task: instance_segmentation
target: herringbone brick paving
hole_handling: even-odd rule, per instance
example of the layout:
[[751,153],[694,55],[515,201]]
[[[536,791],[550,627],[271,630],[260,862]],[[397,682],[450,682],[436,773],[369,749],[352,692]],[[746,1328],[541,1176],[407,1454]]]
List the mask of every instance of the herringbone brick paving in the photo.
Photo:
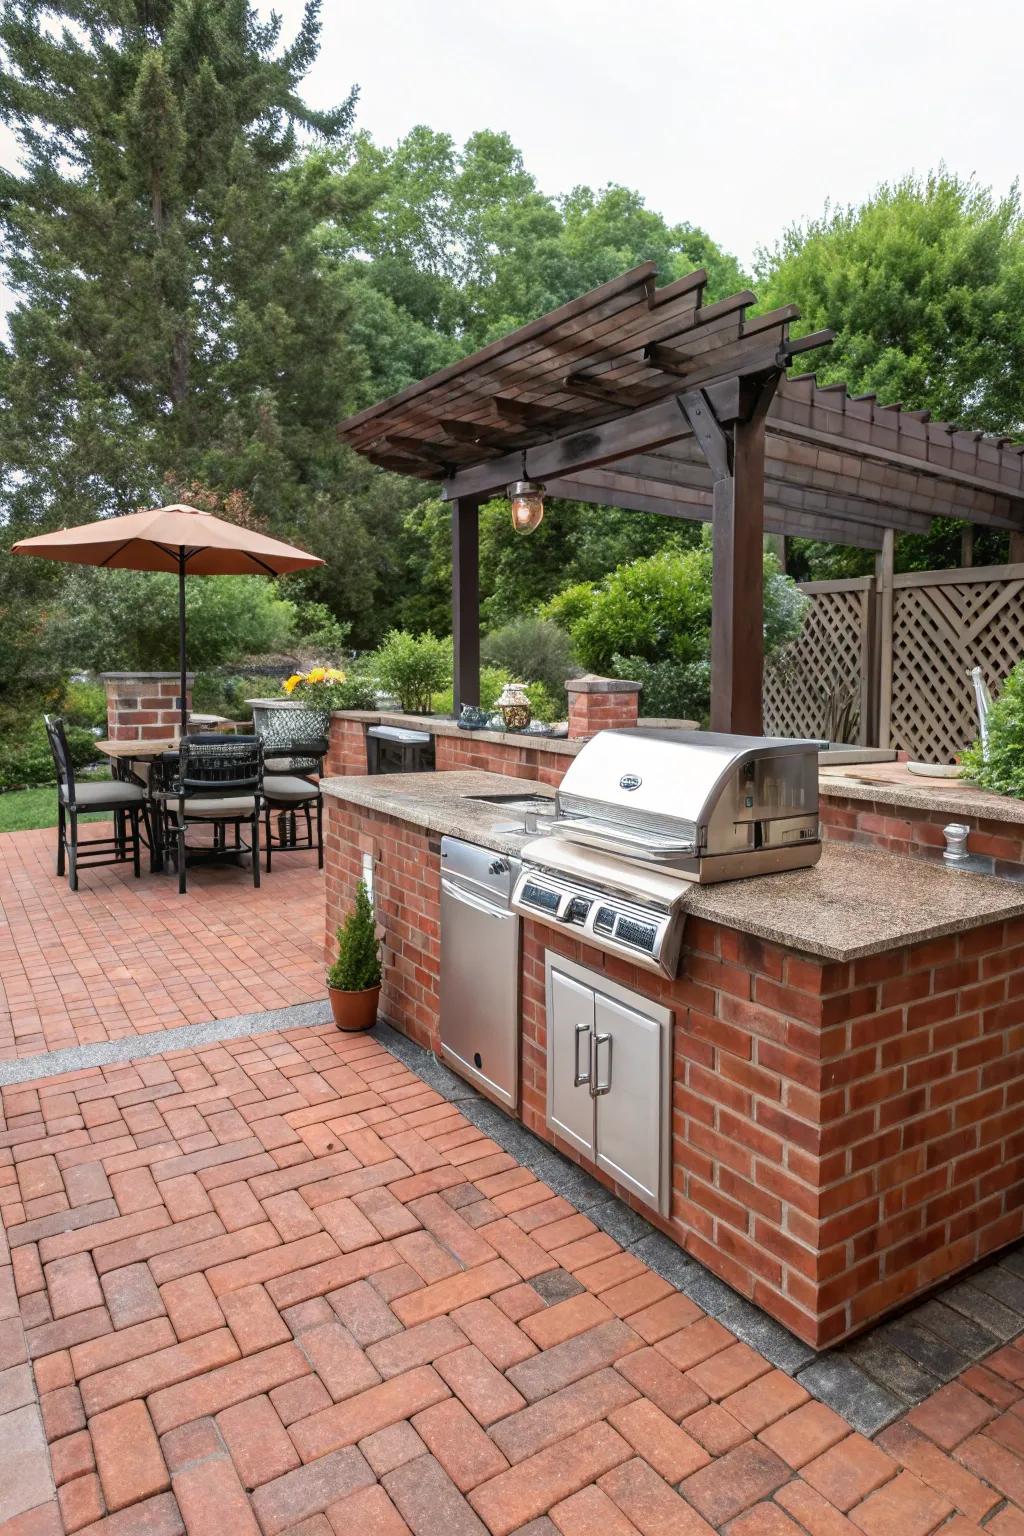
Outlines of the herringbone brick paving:
[[5,1536],[48,1536],[75,1531],[144,1536],[351,1536],[351,1532],[561,1536],[801,1536],[1020,1536],[1024,1529],[1024,1351],[1007,1345],[870,1442],[655,1274],[499,1148],[373,1038],[315,1029],[230,1042],[4,1090],[0,1151],[0,1207],[9,1248],[0,1259],[0,1526]]
[[[247,869],[201,865],[190,871],[188,895],[181,898],[174,878],[146,873],[136,882],[128,865],[84,869],[77,894],[54,874],[54,830],[9,833],[0,837],[0,1058],[10,1058],[282,1007],[322,997],[323,880],[310,853],[279,854],[259,890],[253,890]],[[109,832],[109,822],[81,828],[83,839]]]

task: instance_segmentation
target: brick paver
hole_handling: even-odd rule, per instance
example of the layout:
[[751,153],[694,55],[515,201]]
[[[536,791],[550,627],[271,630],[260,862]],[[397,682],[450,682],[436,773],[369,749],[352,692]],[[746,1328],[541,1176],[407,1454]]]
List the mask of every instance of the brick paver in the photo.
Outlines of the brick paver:
[[443,1531],[472,1536],[631,1536],[1020,1536],[1024,1531],[1024,1349],[1009,1343],[869,1441],[555,1195],[369,1036],[346,1037],[323,1027],[232,1041],[5,1089],[0,1120],[0,1212],[11,1253],[0,1247],[0,1473],[1,1536],[204,1536],[432,1536]]
[[[134,881],[130,864],[85,870],[76,894],[54,872],[55,830],[40,830],[0,835],[0,1058],[10,1058],[288,1006],[322,998],[323,880],[313,855],[281,854],[256,892],[245,869],[200,865],[190,872],[188,895],[180,897],[175,879],[147,873]],[[106,822],[82,829],[83,840],[110,830]],[[142,1131],[144,1116],[138,1116],[132,1128]]]

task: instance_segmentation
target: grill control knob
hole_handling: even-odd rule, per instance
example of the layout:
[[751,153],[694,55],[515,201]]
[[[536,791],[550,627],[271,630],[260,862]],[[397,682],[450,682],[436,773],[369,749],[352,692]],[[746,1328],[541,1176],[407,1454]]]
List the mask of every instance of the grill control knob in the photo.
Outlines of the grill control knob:
[[509,867],[507,861],[501,858],[492,860],[489,866],[489,873],[493,875],[498,875],[508,872]]

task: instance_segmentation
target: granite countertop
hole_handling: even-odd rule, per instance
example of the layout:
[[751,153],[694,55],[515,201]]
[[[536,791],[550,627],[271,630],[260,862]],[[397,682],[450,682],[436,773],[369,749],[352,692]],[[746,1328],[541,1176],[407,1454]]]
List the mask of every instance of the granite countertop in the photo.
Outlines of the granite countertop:
[[524,844],[537,834],[524,831],[521,816],[498,804],[480,803],[471,797],[489,795],[543,796],[553,801],[554,789],[532,780],[475,770],[456,770],[435,772],[328,777],[322,781],[323,794],[394,817],[431,831],[460,838],[517,858]]
[[823,762],[819,779],[821,794],[908,808],[940,812],[955,817],[972,817],[985,820],[1024,824],[1024,800],[997,794],[956,778],[933,778],[912,774],[904,762],[854,764],[829,768]]
[[[692,914],[827,960],[844,961],[908,945],[1024,914],[1024,885],[848,844],[826,843],[819,864],[810,869],[710,885],[686,885],[682,903]],[[333,777],[322,781],[325,795],[442,834],[457,836],[516,858],[535,834],[521,830],[521,818],[499,805],[479,804],[472,795],[554,795],[548,787],[526,779],[475,771],[454,771],[419,774]]]

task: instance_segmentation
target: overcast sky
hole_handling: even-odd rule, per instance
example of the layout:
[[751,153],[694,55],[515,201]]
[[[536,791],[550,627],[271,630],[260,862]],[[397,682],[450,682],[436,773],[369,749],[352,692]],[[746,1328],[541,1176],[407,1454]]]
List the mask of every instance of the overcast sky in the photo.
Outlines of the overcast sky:
[[[308,100],[325,105],[339,100],[354,82],[360,87],[359,125],[389,144],[421,122],[461,140],[478,128],[507,129],[545,192],[616,181],[637,189],[666,219],[694,222],[749,264],[758,245],[774,243],[788,223],[821,213],[827,199],[840,204],[862,200],[879,181],[945,164],[1004,193],[1019,173],[1024,121],[1020,72],[1024,43],[1024,8],[1013,0],[856,0],[733,0],[728,4],[683,0],[366,0],[324,0],[323,51],[305,86]],[[289,34],[301,13],[301,0],[276,0]],[[0,132],[0,157],[13,163],[12,141]]]

